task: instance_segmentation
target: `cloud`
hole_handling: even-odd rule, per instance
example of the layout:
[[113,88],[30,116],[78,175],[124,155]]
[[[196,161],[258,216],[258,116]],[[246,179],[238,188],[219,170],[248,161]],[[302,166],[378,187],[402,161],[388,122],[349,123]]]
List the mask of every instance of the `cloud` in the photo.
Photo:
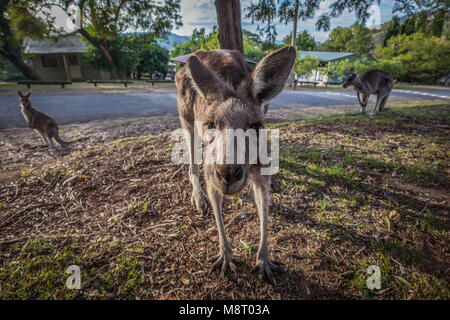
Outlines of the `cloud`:
[[[194,29],[204,27],[207,31],[211,31],[213,26],[217,24],[217,16],[213,0],[181,0],[181,14],[184,26],[174,32],[184,35],[190,35]],[[336,0],[325,0],[320,5],[319,9],[317,10],[314,18],[306,21],[299,20],[298,27],[298,32],[306,30],[314,36],[317,41],[325,41],[328,37],[328,32],[321,31],[317,31],[315,24],[320,15],[324,13],[329,12],[331,3]],[[341,16],[331,20],[331,29],[340,26],[346,27],[352,25],[356,20],[354,13],[346,11]],[[245,18],[246,10],[254,0],[241,0],[242,26],[246,29],[255,33],[257,28],[257,23],[252,23],[250,19]],[[394,0],[386,0],[381,2],[380,7],[380,19],[381,23],[388,21],[392,18],[392,9]],[[277,39],[280,40],[287,35],[291,34],[292,28],[291,24],[286,25],[281,23],[276,23],[276,29],[278,34]]]

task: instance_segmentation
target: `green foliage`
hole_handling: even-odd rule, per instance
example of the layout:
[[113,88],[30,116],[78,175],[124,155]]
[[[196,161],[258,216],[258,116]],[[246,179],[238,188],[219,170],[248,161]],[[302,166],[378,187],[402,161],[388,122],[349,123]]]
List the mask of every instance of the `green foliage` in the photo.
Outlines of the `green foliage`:
[[327,71],[330,76],[342,79],[350,68],[354,68],[357,74],[362,74],[372,69],[379,69],[389,71],[393,77],[405,82],[434,83],[440,78],[445,76],[450,72],[450,68],[448,64],[450,60],[450,42],[443,38],[429,37],[422,33],[415,33],[409,36],[402,34],[389,39],[386,47],[378,46],[375,52],[375,60],[365,58],[351,62],[347,59],[332,63],[328,67]]
[[430,15],[429,11],[424,10],[411,15],[401,24],[398,17],[394,16],[389,23],[386,31],[383,45],[386,46],[389,39],[398,35],[410,35],[414,33],[423,33],[429,36],[434,36],[438,37],[442,36],[445,30],[445,26],[448,14],[446,9],[441,9],[436,11],[436,12],[432,17],[431,23],[427,22]]
[[400,26],[400,34],[404,34],[409,35],[415,32],[416,30],[416,15],[414,15],[412,16],[407,18],[404,23]]
[[[296,47],[298,51],[313,51],[317,49],[317,45],[313,36],[309,34],[305,29],[304,31],[298,34],[296,40]],[[289,46],[292,42],[292,35],[288,35],[283,39],[283,43]]]
[[351,26],[347,28],[345,27],[338,27],[332,30],[330,34],[329,39],[325,41],[320,45],[320,49],[324,51],[343,52],[351,52],[356,53],[360,55],[368,55],[372,48],[372,36],[369,29],[360,24],[356,23]]
[[187,42],[183,43],[176,44],[171,52],[170,56],[175,57],[187,54],[194,52],[198,50],[212,50],[220,48],[220,44],[218,38],[218,30],[214,27],[213,31],[207,35],[204,28],[198,29],[194,29],[190,39]]
[[320,62],[319,59],[317,59],[309,55],[305,56],[307,57],[301,58],[297,58],[295,62],[294,69],[294,73],[300,76],[307,76],[311,74],[313,70],[315,70],[320,66]]
[[113,40],[130,29],[140,29],[145,33],[155,37],[164,37],[174,27],[182,26],[181,17],[178,13],[180,9],[180,5],[178,0],[153,1],[131,0],[85,1],[87,0],[61,0],[63,6],[67,8],[70,4],[78,7],[80,11],[82,19],[82,25],[91,27],[91,35],[103,39]]
[[[388,24],[384,39],[384,45],[386,45],[388,39],[390,39],[390,38],[398,35],[400,31],[400,27],[399,18],[396,16],[394,16]],[[426,24],[426,19],[425,22]]]
[[144,45],[140,53],[140,61],[137,67],[136,73],[138,78],[144,73],[149,73],[150,75],[156,72],[165,75],[168,71],[169,53],[166,48],[162,48],[156,44],[152,43],[147,45]]
[[262,59],[266,54],[266,52],[261,49],[260,45],[254,41],[244,37],[243,41],[244,55],[248,58],[256,62]]
[[447,10],[442,9],[438,11],[437,11],[434,17],[430,30],[431,35],[438,37],[440,37],[442,34],[447,15]]
[[[218,31],[215,27],[212,32],[206,35],[205,28],[198,29],[194,29],[190,39],[186,43],[176,44],[170,54],[171,57],[175,57],[191,53],[200,50],[213,50],[221,48],[218,38]],[[247,35],[251,38],[244,36],[243,41],[244,55],[248,58],[252,60],[258,61],[264,57],[266,53],[261,47],[260,41],[261,41],[257,35],[247,31],[243,33]]]
[[35,6],[29,4],[29,1],[19,1],[9,5],[7,12],[9,18],[11,22],[11,28],[16,31],[17,36],[22,39],[26,37],[36,39],[42,39],[44,35],[48,35],[50,30],[55,31],[52,27],[52,23],[54,22],[54,18],[49,17],[46,19],[37,16],[37,10]]
[[[110,40],[108,49],[113,60],[118,76],[128,78],[135,71],[139,76],[144,72],[155,73],[153,72],[167,73],[169,55],[166,49],[160,47],[156,44],[148,41],[143,36],[123,35],[113,40]],[[90,43],[88,52],[84,54],[84,60],[94,67],[106,69],[111,71],[111,67],[104,58],[100,51]]]
[[450,67],[448,63],[450,60],[450,42],[443,37],[439,38],[435,37],[430,37],[423,33],[415,33],[411,35],[399,35],[388,40],[386,48],[379,46],[375,52],[375,57],[384,61],[389,60],[395,62],[401,67],[397,67],[399,74],[394,75],[402,81],[411,81],[427,83],[431,83],[436,81],[440,78],[447,75],[450,71]]

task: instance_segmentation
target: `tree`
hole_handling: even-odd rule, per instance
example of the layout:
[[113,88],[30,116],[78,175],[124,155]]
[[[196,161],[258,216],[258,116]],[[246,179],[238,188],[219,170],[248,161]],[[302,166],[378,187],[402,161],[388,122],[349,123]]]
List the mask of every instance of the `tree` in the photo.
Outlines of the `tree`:
[[443,37],[428,36],[423,33],[415,33],[410,35],[399,35],[388,40],[387,47],[378,46],[374,53],[377,59],[394,61],[401,66],[402,73],[399,76],[400,80],[405,81],[410,81],[431,83],[436,81],[440,78],[446,76],[450,71],[448,61],[450,61],[450,44],[448,40]]
[[260,61],[266,54],[267,53],[263,51],[258,43],[246,37],[244,37],[243,43],[244,55],[248,58],[256,62]]
[[138,79],[144,73],[148,73],[151,75],[157,73],[163,75],[167,74],[168,70],[169,53],[166,48],[161,47],[155,43],[151,43],[143,47],[141,52],[139,56],[140,60],[136,71]]
[[27,65],[23,59],[21,49],[21,36],[29,36],[35,38],[41,38],[46,34],[48,34],[49,30],[43,20],[36,18],[36,14],[34,15],[27,11],[22,10],[23,7],[28,5],[30,1],[13,2],[8,0],[0,2],[0,54],[14,65],[26,78],[34,80],[40,80],[40,77],[36,74],[32,68]]
[[416,15],[411,15],[413,16],[408,17],[405,21],[400,27],[400,34],[404,34],[409,35],[415,32],[416,26]]
[[431,25],[430,31],[431,35],[439,37],[441,36],[443,31],[444,25],[446,21],[447,16],[447,12],[443,9],[442,9],[440,10],[439,10],[435,13],[433,21]]
[[237,50],[243,53],[243,36],[241,22],[240,0],[216,0],[215,3],[217,15],[219,30],[218,37],[220,44],[220,48],[224,49],[228,49]]
[[307,76],[311,74],[314,70],[317,70],[320,65],[320,61],[312,56],[310,55],[305,56],[307,57],[301,58],[297,58],[295,62],[294,69],[294,73],[300,76]]
[[418,32],[426,33],[427,31],[428,13],[427,11],[422,11],[417,14],[417,18],[416,27],[415,31]]
[[400,32],[400,25],[399,18],[396,16],[394,16],[388,24],[384,39],[383,45],[386,46],[388,40],[392,37],[397,36]]
[[204,28],[194,29],[190,39],[184,43],[176,44],[170,54],[171,57],[175,57],[188,54],[194,52],[198,50],[212,50],[220,48],[218,37],[219,32],[214,25],[212,32],[207,35]]
[[[219,49],[221,46],[219,42],[219,30],[215,27],[213,27],[213,31],[207,35],[204,28],[198,29],[194,29],[190,39],[186,43],[180,44],[176,44],[170,54],[171,57],[175,57],[191,53],[200,50],[210,50]],[[261,47],[264,43],[258,43],[258,36],[248,31],[244,34],[248,34],[251,38],[244,37],[243,42],[243,52],[246,57],[252,60],[258,61],[267,54]]]
[[179,0],[150,1],[134,0],[111,0],[105,1],[83,0],[55,0],[46,2],[42,5],[47,7],[58,6],[65,10],[69,16],[73,16],[71,9],[74,5],[78,10],[77,17],[74,17],[77,23],[78,31],[87,41],[97,48],[108,64],[114,76],[116,75],[116,68],[114,64],[114,60],[110,52],[110,44],[122,34],[131,28],[140,29],[150,38],[163,38],[174,27],[181,26],[181,18],[178,13],[180,9]]
[[338,27],[332,30],[330,34],[329,39],[323,42],[320,46],[321,49],[326,51],[347,52],[352,52],[356,53],[360,55],[367,55],[371,51],[372,45],[372,36],[369,29],[365,27],[358,23],[356,23],[351,26],[347,28],[345,27]]
[[[258,22],[263,24],[263,26],[258,25],[258,30],[261,35],[265,34],[270,43],[274,43],[276,35],[275,25],[278,17],[279,22],[295,21],[291,18],[295,16],[299,19],[306,20],[312,18],[323,0],[259,0],[255,3],[250,5],[246,16],[251,18],[253,22]],[[235,41],[235,35],[242,35],[239,0],[216,0],[215,4],[218,17],[218,22],[219,30],[224,30],[223,39],[221,36],[221,48],[226,48],[227,43],[234,43],[233,49],[242,47]],[[328,31],[330,28],[330,20],[341,15],[346,10],[354,12],[358,22],[364,24],[369,17],[371,12],[369,9],[371,5],[378,4],[380,0],[332,0],[329,11],[322,14],[316,23],[316,27],[320,30]],[[409,15],[420,10],[429,10],[439,8],[449,8],[449,0],[424,1],[420,0],[396,0],[394,12],[405,12]],[[294,3],[298,3],[298,15],[294,13],[296,12]],[[227,4],[229,2],[233,2],[233,5]]]
[[[313,36],[309,34],[305,29],[304,31],[299,34],[298,35],[296,41],[296,47],[298,51],[312,51],[317,49],[317,45]],[[284,44],[288,45],[292,43],[292,35],[287,35],[283,40]]]

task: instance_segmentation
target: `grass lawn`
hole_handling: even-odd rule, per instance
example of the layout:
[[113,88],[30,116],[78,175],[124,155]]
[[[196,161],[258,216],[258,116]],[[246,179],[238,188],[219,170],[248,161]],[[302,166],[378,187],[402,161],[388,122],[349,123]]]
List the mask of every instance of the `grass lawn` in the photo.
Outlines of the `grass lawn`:
[[[437,85],[425,85],[419,84],[401,83],[398,83],[394,84],[394,90],[396,89],[415,90],[447,90],[450,88],[445,86]],[[318,86],[314,87],[314,86],[307,85],[307,86],[298,87],[297,86],[296,91],[318,90],[319,91],[330,90],[341,90],[354,91],[352,87],[347,88],[343,88],[342,85],[328,85],[327,87],[323,86]]]
[[[59,85],[31,85],[31,90],[44,94],[78,94],[93,93],[97,92],[101,93],[130,92],[154,90],[158,91],[161,90],[175,90],[175,83],[160,83],[152,85],[144,80],[133,80],[133,83],[128,84],[128,87],[124,88],[124,84],[119,83],[115,84],[97,84],[97,87],[90,83],[84,82],[74,82],[70,85],[66,85],[64,89]],[[20,85],[15,82],[0,82],[0,94],[5,95],[9,95],[16,94],[18,89],[24,91],[28,90],[26,85]]]
[[[208,274],[210,265],[206,260],[218,253],[218,235],[213,219],[197,215],[190,203],[190,189],[187,166],[173,166],[170,160],[173,143],[169,134],[149,135],[120,139],[48,158],[42,163],[24,163],[20,174],[8,178],[0,192],[0,299],[184,299],[450,299],[449,274],[449,203],[450,104],[444,100],[412,105],[393,105],[390,110],[372,117],[341,115],[296,121],[272,122],[267,127],[280,129],[280,171],[274,179],[269,222],[269,244],[272,258],[283,262],[287,272],[275,275],[275,283],[263,281],[250,271],[253,266],[259,238],[258,220],[250,187],[244,193],[225,199],[223,212],[227,233],[236,258],[241,264],[237,274],[229,273],[224,280],[216,273]],[[82,290],[66,289],[67,269],[72,264],[81,268]],[[379,266],[381,273],[381,289],[368,290],[366,283],[370,265]]]
[[[153,85],[144,81],[146,80],[133,80],[133,83],[129,84],[126,89],[123,84],[98,84],[97,87],[86,82],[73,82],[72,85],[67,85],[63,90],[60,85],[32,85],[30,89],[37,91],[37,92],[42,91],[47,94],[70,94],[75,93],[98,92],[112,93],[117,92],[131,91],[131,92],[151,89],[152,90],[175,90],[175,83],[161,83]],[[448,89],[448,87],[433,85],[420,85],[404,83],[399,83],[394,85],[394,89],[421,90],[439,90]],[[0,94],[16,94],[16,90],[27,90],[26,85],[18,85],[17,82],[0,82]],[[343,89],[342,85],[329,85],[328,87],[318,86],[317,87],[309,86],[297,87],[295,91],[301,91],[316,90],[320,91],[329,90],[344,90],[353,91],[352,88]],[[290,88],[286,88],[286,90],[291,90]]]

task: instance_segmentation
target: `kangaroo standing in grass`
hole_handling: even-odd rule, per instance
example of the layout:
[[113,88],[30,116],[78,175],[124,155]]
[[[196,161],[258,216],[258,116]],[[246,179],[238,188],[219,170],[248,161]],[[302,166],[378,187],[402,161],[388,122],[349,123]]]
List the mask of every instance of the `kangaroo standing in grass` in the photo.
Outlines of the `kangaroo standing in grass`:
[[[370,94],[377,94],[377,100],[374,109],[369,115],[375,115],[377,110],[384,111],[387,100],[393,88],[393,77],[389,72],[381,70],[371,70],[367,72],[360,77],[355,73],[353,68],[351,68],[350,73],[343,85],[344,89],[351,85],[357,92],[358,100],[362,108],[362,113],[366,114],[366,107]],[[362,94],[362,101],[360,98],[360,94]]]
[[[270,193],[270,175],[261,175],[261,163],[250,164],[248,160],[250,143],[246,144],[245,149],[242,153],[246,155],[246,162],[242,164],[235,160],[231,165],[224,159],[228,151],[220,145],[217,138],[207,139],[202,134],[207,130],[213,130],[225,136],[228,129],[234,132],[240,129],[248,133],[250,128],[255,131],[259,140],[258,130],[263,128],[264,115],[268,107],[267,103],[281,92],[290,73],[296,57],[295,47],[287,46],[272,53],[261,60],[252,72],[243,54],[238,51],[227,50],[199,51],[189,57],[185,66],[176,73],[177,105],[181,124],[185,132],[190,154],[190,162],[189,177],[193,188],[191,201],[200,213],[206,214],[208,198],[214,213],[219,236],[219,255],[213,259],[214,263],[212,269],[221,268],[222,277],[228,269],[235,270],[232,248],[227,239],[222,214],[223,195],[231,195],[239,192],[252,182],[260,224],[260,241],[255,270],[259,270],[261,274],[271,278],[272,272],[282,270],[278,262],[270,260],[267,238],[267,230]],[[194,130],[202,140],[204,146],[219,145],[218,149],[224,151],[217,162],[204,164],[205,180],[208,197],[204,193],[200,184],[200,173],[199,166],[195,161],[195,153],[198,152],[194,138]],[[233,154],[237,156],[236,150]]]
[[70,146],[59,137],[58,131],[59,131],[56,121],[49,116],[41,112],[34,108],[32,104],[30,99],[31,91],[25,94],[23,94],[19,89],[18,93],[21,111],[29,127],[30,128],[35,130],[40,136],[44,142],[45,145],[52,149],[56,148],[55,147],[52,139],[55,139],[63,148],[67,148]]

